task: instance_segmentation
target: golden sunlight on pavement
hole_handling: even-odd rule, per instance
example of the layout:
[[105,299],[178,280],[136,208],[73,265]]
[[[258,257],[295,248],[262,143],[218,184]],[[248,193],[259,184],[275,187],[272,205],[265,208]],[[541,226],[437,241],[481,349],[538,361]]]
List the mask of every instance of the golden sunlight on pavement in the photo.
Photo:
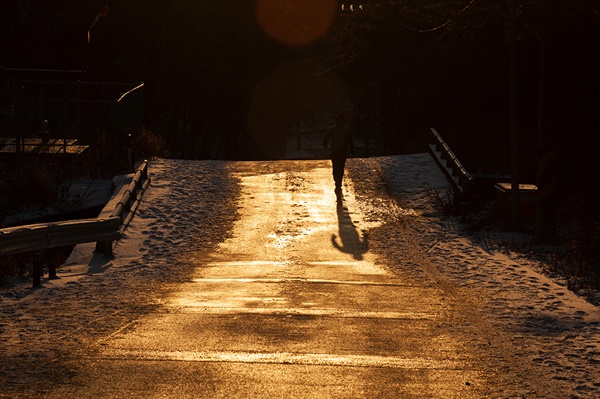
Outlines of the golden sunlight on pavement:
[[[81,397],[90,397],[99,392],[106,397],[126,385],[129,397],[193,397],[197,398],[252,397],[334,398],[365,397],[396,398],[479,397],[472,384],[484,385],[484,378],[474,365],[473,357],[452,334],[440,329],[437,324],[447,320],[450,311],[439,286],[407,280],[381,264],[369,248],[368,231],[381,222],[367,222],[359,210],[350,181],[345,182],[343,203],[336,203],[329,161],[281,161],[267,164],[258,162],[238,163],[236,167],[242,193],[238,201],[239,217],[230,236],[208,257],[189,252],[197,266],[194,277],[175,289],[161,310],[133,323],[104,342],[86,388],[76,392]],[[135,383],[128,382],[123,376],[136,372]]]

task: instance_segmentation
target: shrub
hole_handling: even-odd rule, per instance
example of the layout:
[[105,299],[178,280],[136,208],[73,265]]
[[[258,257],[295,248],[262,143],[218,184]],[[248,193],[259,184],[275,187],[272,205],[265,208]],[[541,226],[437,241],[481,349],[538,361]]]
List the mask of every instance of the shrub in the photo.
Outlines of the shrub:
[[429,183],[427,186],[427,191],[430,203],[435,210],[445,216],[456,215],[460,213],[459,204],[457,204],[457,198],[453,191],[449,189],[443,194],[436,188]]
[[133,137],[133,148],[135,155],[138,160],[147,159],[154,156],[161,157],[166,157],[170,154],[167,149],[167,142],[165,138],[159,134],[152,131],[146,128],[144,128]]
[[589,288],[600,289],[600,216],[597,211],[597,206],[591,197],[583,196],[575,196],[559,208],[558,216],[559,238],[563,244],[563,251],[557,255],[554,267],[567,277],[570,283],[577,288]]

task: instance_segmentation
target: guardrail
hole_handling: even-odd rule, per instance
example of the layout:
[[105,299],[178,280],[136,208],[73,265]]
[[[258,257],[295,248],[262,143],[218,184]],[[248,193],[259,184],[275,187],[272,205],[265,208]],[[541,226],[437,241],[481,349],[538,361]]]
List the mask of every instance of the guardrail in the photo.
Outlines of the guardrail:
[[[117,216],[104,219],[85,219],[43,224],[36,224],[0,229],[0,257],[45,250],[45,249],[96,241],[112,242],[121,238],[120,228],[121,222]],[[42,273],[41,260],[42,254],[36,254],[32,273],[33,285],[38,287]],[[50,278],[56,277],[56,269],[52,265],[49,269]]]
[[[148,171],[148,162],[146,159],[137,170],[132,180],[124,190],[120,199],[111,213],[109,217],[118,217],[121,223],[118,231],[122,234],[129,224],[133,217],[141,201],[142,196],[150,182]],[[98,241],[96,247],[96,251],[104,253],[107,256],[112,256],[112,241]]]
[[446,175],[456,193],[462,198],[468,197],[471,193],[472,188],[474,181],[473,177],[469,174],[449,147],[447,143],[443,140],[439,133],[434,128],[430,128],[430,140],[428,148],[430,152],[442,170]]
[[118,240],[121,236],[120,229],[121,221],[117,216],[103,219],[84,219],[42,224],[36,224],[0,229],[0,256],[5,256],[41,250],[51,248],[101,240]]
[[[73,245],[90,242],[97,242],[96,251],[101,252],[106,256],[113,256],[112,248],[113,242],[120,239],[123,232],[131,220],[141,200],[143,193],[150,183],[148,172],[148,162],[144,161],[135,174],[130,184],[125,188],[119,201],[109,216],[89,219],[72,220],[52,223],[27,225],[0,229],[0,257],[38,251],[56,247]],[[33,278],[33,286],[40,285],[41,265],[39,259],[40,255],[36,254],[34,261]],[[56,277],[56,268],[50,268],[49,277]]]
[[122,233],[131,220],[141,200],[141,196],[150,183],[148,172],[148,162],[146,159],[137,170],[129,185],[123,194],[122,199],[118,202],[111,216],[117,216],[121,218],[122,224],[121,231]]

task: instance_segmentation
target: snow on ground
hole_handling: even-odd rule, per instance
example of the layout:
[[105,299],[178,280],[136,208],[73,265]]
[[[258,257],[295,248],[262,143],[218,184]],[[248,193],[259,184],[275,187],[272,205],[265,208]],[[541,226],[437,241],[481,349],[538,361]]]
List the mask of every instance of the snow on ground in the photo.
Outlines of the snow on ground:
[[[65,366],[65,360],[82,356],[102,345],[102,339],[126,327],[135,320],[160,305],[160,298],[176,285],[190,278],[195,266],[185,259],[188,252],[209,253],[220,242],[225,239],[236,216],[235,200],[238,188],[229,171],[231,163],[214,161],[196,162],[158,159],[151,164],[152,183],[133,221],[114,250],[115,256],[112,260],[93,253],[94,243],[78,245],[66,263],[58,269],[58,280],[43,280],[41,288],[31,289],[31,280],[15,281],[0,290],[0,398],[25,398],[40,397],[55,384],[60,384],[78,371]],[[178,228],[184,219],[186,228]]]
[[[384,255],[392,267],[396,261],[411,278],[436,280],[446,292],[463,302],[471,313],[456,322],[483,326],[465,338],[465,344],[480,348],[482,354],[495,353],[489,360],[490,373],[517,379],[513,391],[492,392],[492,397],[551,397],[600,398],[600,310],[569,291],[561,280],[543,273],[543,266],[524,256],[489,246],[489,241],[467,234],[456,218],[446,218],[435,209],[430,198],[433,188],[442,194],[450,188],[428,154],[408,155],[348,160],[348,173],[366,220],[386,220],[385,224],[369,233],[371,250]],[[150,165],[152,182],[136,217],[115,249],[115,259],[92,256],[93,244],[77,246],[70,259],[58,270],[59,280],[44,281],[41,288],[31,290],[29,281],[16,282],[0,291],[0,397],[42,397],[49,381],[60,384],[78,371],[64,368],[63,360],[77,355],[78,351],[89,351],[102,345],[103,340],[140,316],[160,305],[160,297],[191,276],[194,266],[187,261],[187,253],[208,253],[226,237],[237,215],[235,200],[238,188],[230,173],[234,164],[229,162],[168,160],[158,159]],[[548,390],[556,388],[556,395],[545,396],[535,391],[538,387],[528,381],[533,375],[548,380]],[[419,250],[402,254],[396,244],[401,241]]]
[[3,226],[17,226],[22,224],[37,223],[41,220],[47,220],[51,218],[69,213],[85,212],[87,210],[102,207],[110,197],[112,188],[110,179],[97,178],[93,179],[76,178],[70,181],[68,186],[65,189],[67,193],[64,198],[48,206],[31,206],[27,209],[20,209],[14,212],[9,212],[6,218],[3,222]]
[[[387,253],[386,258],[396,259],[403,264],[417,263],[414,273],[426,272],[427,278],[435,280],[450,294],[464,299],[467,310],[477,309],[477,313],[467,316],[482,326],[467,339],[473,346],[482,346],[482,356],[489,352],[501,355],[494,359],[489,359],[491,371],[500,376],[517,375],[514,391],[492,393],[493,397],[545,397],[600,398],[600,309],[569,290],[560,278],[545,275],[543,265],[524,255],[508,252],[500,246],[491,246],[490,243],[507,240],[510,233],[491,233],[485,240],[467,233],[457,218],[446,218],[436,210],[430,198],[433,188],[442,195],[450,189],[428,153],[405,156],[387,157],[359,160],[350,164],[350,169],[358,178],[353,179],[355,186],[364,180],[365,170],[381,169],[387,183],[387,191],[397,199],[398,207],[388,206],[374,217],[393,220],[395,216],[398,223],[387,223],[383,232],[372,232],[370,242],[375,244],[372,250]],[[393,242],[409,241],[408,247],[420,247],[425,257],[414,259],[409,255],[395,252]],[[535,391],[539,388],[531,382],[534,375],[547,380],[544,393]],[[411,226],[410,231],[401,227],[407,223]],[[519,240],[519,236],[512,233],[512,239]],[[382,244],[387,236],[390,245]],[[415,213],[423,216],[414,218]]]

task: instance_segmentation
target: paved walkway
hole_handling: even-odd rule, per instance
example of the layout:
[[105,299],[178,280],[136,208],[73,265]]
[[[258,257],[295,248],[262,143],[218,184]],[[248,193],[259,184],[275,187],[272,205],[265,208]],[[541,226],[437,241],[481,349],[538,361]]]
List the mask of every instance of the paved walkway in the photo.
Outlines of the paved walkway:
[[240,219],[235,223],[233,234],[208,258],[192,259],[198,265],[194,278],[178,287],[159,310],[131,324],[103,341],[97,354],[91,355],[77,379],[78,385],[64,385],[46,397],[211,398],[323,398],[372,397],[453,398],[478,397],[487,384],[475,365],[477,361],[452,334],[439,329],[437,325],[450,317],[444,295],[438,287],[403,278],[381,264],[369,250],[368,236],[363,233],[370,225],[358,210],[351,186],[345,186],[344,203],[337,203],[332,189],[330,165],[325,161],[272,163],[270,172],[266,172],[261,163],[240,163],[237,168],[243,189],[239,205]]

